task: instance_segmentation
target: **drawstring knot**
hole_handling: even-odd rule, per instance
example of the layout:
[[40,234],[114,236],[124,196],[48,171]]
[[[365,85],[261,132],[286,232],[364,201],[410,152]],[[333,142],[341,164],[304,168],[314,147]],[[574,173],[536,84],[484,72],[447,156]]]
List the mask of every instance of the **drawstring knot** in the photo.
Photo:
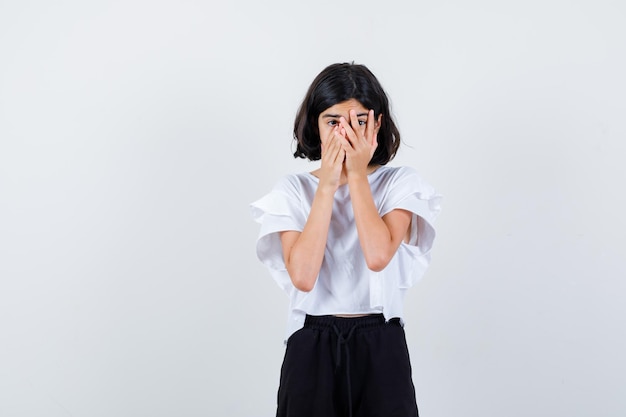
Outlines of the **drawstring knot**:
[[351,389],[350,366],[350,355],[349,350],[347,347],[347,343],[349,342],[359,324],[352,326],[345,337],[338,327],[333,323],[333,329],[337,336],[336,355],[336,359],[335,372],[337,372],[341,365],[341,351],[342,346],[346,346],[345,352],[346,362],[346,377],[348,396],[348,404],[349,412],[348,416],[352,417],[352,402]]

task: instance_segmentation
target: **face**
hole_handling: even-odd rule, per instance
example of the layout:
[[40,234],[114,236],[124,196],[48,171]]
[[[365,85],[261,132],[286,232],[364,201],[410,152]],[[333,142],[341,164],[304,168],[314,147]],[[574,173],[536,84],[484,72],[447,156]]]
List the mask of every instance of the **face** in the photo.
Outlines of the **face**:
[[[358,126],[351,126],[354,131],[359,135],[364,136],[367,122],[367,118],[369,109],[365,108],[360,102],[354,99],[349,99],[349,100],[336,104],[321,112],[318,118],[318,127],[321,141],[324,143],[328,140],[335,126],[340,124],[339,120],[342,117],[349,122],[350,120],[350,110],[354,110],[356,113],[358,121]],[[381,117],[379,115],[375,128],[379,127]]]

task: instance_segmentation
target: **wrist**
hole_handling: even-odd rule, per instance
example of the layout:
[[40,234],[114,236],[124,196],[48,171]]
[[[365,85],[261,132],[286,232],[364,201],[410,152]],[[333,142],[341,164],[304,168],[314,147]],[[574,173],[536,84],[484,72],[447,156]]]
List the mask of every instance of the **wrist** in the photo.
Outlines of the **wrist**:
[[349,172],[348,177],[348,184],[353,183],[364,182],[362,181],[368,182],[368,175],[366,170],[361,171],[355,171]]
[[317,188],[316,193],[318,196],[323,197],[327,196],[332,198],[338,188],[338,184],[327,183],[320,181]]

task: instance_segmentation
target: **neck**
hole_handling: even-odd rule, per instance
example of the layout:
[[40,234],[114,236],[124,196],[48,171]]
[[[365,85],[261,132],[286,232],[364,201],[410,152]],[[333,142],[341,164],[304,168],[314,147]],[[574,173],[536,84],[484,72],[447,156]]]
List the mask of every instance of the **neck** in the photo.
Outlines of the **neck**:
[[[345,164],[342,168],[342,170],[340,180],[340,184],[343,185],[343,184],[347,184],[348,180],[347,172],[345,166]],[[366,171],[367,175],[370,175],[380,167],[380,165],[374,165],[372,166],[368,166]]]
[[[344,164],[342,168],[342,170],[340,178],[340,185],[347,184],[347,172]],[[366,171],[367,175],[369,175],[375,171],[381,166],[379,165],[375,165],[371,166],[368,166]],[[319,178],[319,169],[315,169],[317,170],[311,171],[312,176],[313,175]]]

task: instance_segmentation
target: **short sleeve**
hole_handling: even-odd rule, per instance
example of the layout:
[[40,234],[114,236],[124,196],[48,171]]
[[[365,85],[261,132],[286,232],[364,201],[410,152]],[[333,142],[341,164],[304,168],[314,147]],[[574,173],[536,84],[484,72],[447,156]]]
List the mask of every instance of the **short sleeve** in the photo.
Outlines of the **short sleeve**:
[[399,252],[409,256],[403,259],[410,259],[410,273],[404,273],[405,281],[402,286],[407,287],[412,285],[422,277],[428,266],[431,258],[430,254],[435,238],[435,221],[440,211],[440,204],[442,196],[436,192],[434,188],[421,178],[414,169],[407,167],[401,167],[396,172],[394,177],[389,184],[389,190],[382,204],[381,215],[387,214],[395,209],[403,209],[409,211],[413,214],[411,224],[411,231],[408,243],[402,242]]
[[287,291],[292,287],[291,281],[284,262],[280,237],[280,232],[289,230],[302,231],[305,223],[306,217],[295,186],[285,178],[277,184],[272,191],[250,205],[252,218],[261,225],[256,247],[257,256],[262,263],[268,267],[272,276],[280,287]]

